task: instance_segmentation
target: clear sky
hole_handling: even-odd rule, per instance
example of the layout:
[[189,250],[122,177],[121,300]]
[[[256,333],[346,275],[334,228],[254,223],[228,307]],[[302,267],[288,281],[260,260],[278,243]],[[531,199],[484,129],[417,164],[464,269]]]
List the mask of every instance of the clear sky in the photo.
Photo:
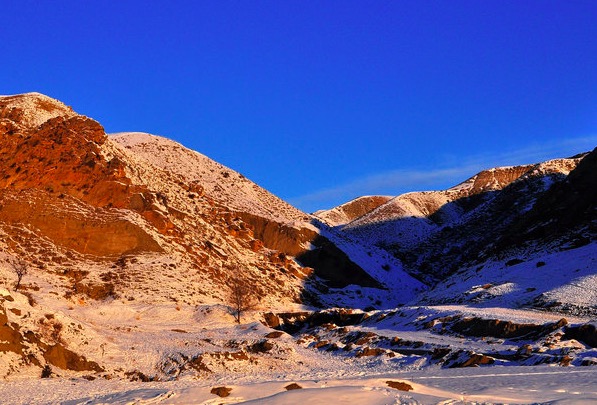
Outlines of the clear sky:
[[328,208],[364,194],[396,195],[407,191],[447,188],[484,168],[531,162],[574,154],[597,147],[597,0],[354,1],[184,1],[2,0],[0,32],[0,95],[37,91],[62,101],[103,124],[107,132],[140,131],[167,136],[230,167],[306,211]]

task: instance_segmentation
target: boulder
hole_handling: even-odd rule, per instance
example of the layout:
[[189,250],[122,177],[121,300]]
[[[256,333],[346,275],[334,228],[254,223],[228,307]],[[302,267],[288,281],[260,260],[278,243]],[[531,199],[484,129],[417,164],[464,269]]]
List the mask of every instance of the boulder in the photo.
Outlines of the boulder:
[[567,328],[564,335],[564,339],[574,339],[579,341],[591,347],[596,348],[597,346],[597,325],[590,323],[582,325]]
[[85,357],[69,350],[60,344],[56,344],[51,346],[44,352],[43,356],[46,361],[51,364],[62,369],[78,371],[105,371],[98,364],[92,361],[88,361]]
[[405,391],[407,392],[413,390],[413,387],[409,384],[404,382],[396,381],[386,381],[386,384],[391,388],[393,388],[401,391]]
[[211,394],[213,394],[223,398],[224,397],[228,397],[230,394],[232,390],[232,388],[229,388],[221,386],[222,387],[215,387],[210,390]]

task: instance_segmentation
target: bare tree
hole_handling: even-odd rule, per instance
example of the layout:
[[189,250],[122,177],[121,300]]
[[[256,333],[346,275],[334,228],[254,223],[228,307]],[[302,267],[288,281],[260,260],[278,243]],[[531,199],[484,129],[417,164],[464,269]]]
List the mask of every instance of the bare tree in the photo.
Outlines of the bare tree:
[[17,260],[19,261],[15,261],[11,262],[12,269],[14,273],[15,273],[17,277],[17,281],[14,288],[14,291],[18,291],[19,288],[21,284],[21,282],[23,278],[28,272],[28,268],[24,261]]
[[228,299],[232,310],[232,314],[235,316],[236,322],[240,324],[242,314],[246,311],[256,307],[257,301],[253,291],[246,281],[238,277],[233,277],[229,279],[229,287],[230,289]]

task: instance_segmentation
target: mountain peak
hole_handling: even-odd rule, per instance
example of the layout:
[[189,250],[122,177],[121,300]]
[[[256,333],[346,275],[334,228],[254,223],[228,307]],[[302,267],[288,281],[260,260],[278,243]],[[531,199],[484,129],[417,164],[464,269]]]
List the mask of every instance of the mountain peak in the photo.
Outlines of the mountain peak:
[[370,212],[391,200],[394,197],[386,196],[361,196],[329,210],[323,210],[315,212],[314,215],[319,219],[332,226],[337,226],[344,225],[353,221]]
[[8,119],[14,122],[18,122],[23,128],[35,128],[42,124],[50,119],[61,116],[70,117],[77,115],[72,108],[57,100],[37,92],[14,95],[0,96],[0,119]]

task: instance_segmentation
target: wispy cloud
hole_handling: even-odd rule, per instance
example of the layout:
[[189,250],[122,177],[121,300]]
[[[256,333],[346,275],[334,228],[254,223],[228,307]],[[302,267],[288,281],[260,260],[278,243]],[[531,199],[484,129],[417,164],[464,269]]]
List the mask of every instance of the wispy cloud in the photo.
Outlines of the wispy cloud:
[[486,162],[491,163],[491,167],[502,165],[513,165],[538,162],[556,158],[570,157],[579,153],[590,151],[597,146],[597,135],[590,136],[560,139],[538,144],[531,144],[517,150],[508,152],[495,154],[487,153],[474,157],[477,161],[482,160]]
[[328,208],[356,197],[364,195],[390,194],[392,195],[400,193],[405,189],[418,190],[428,189],[456,178],[464,179],[479,171],[481,166],[477,165],[469,165],[467,166],[424,171],[412,170],[395,170],[357,179],[351,182],[294,198],[289,199],[290,203],[301,208],[316,206]]
[[362,195],[397,195],[408,191],[440,189],[456,185],[482,170],[493,167],[532,163],[562,157],[568,157],[584,151],[589,151],[597,146],[597,135],[556,140],[539,144],[532,144],[520,149],[503,153],[485,153],[461,159],[457,165],[450,165],[445,162],[436,163],[427,170],[414,170],[402,169],[380,173],[365,177],[356,179],[350,182],[293,198],[288,199],[290,203],[307,211],[332,207]]

